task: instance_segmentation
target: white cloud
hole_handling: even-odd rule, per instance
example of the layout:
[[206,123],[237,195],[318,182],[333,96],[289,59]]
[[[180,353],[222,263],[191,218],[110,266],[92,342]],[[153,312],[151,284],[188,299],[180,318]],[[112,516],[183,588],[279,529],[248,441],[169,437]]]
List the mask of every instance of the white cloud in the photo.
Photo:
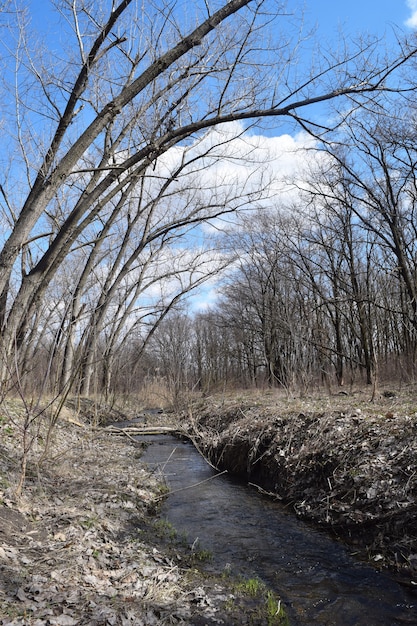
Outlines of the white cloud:
[[[225,261],[224,251],[217,249],[217,234],[236,228],[240,213],[254,212],[259,209],[279,209],[296,201],[299,192],[292,179],[305,180],[305,170],[319,158],[314,150],[314,140],[306,134],[268,136],[254,130],[248,133],[240,122],[233,122],[212,129],[191,143],[173,147],[158,159],[141,189],[145,209],[150,201],[149,226],[153,228],[196,214],[209,220],[201,226],[175,239],[175,229],[170,243],[160,249],[150,247],[139,256],[137,266],[133,266],[120,287],[121,293],[125,290],[130,293],[129,288],[142,282],[142,289],[135,307],[155,308],[155,303],[169,300],[177,293],[197,284],[201,288],[192,296],[191,309],[202,310],[216,301],[220,271]],[[103,280],[113,265],[102,264],[95,273],[103,272]],[[152,207],[152,200],[162,190],[160,202]],[[136,197],[131,209],[136,210],[140,207]],[[139,236],[144,223],[139,220],[137,227]],[[223,211],[231,211],[221,217],[214,217]],[[164,187],[166,180],[172,180],[169,188]]]
[[407,5],[411,11],[411,16],[406,20],[405,25],[413,29],[417,29],[417,0],[407,0]]
[[[211,130],[202,138],[188,148],[190,157],[201,157],[194,164],[196,168],[194,180],[192,170],[185,172],[184,180],[190,182],[189,188],[198,186],[201,200],[205,197],[211,201],[217,198],[217,205],[222,205],[231,210],[238,207],[242,210],[268,208],[292,204],[299,193],[294,184],[293,179],[299,177],[303,180],[308,163],[317,162],[317,154],[310,149],[314,146],[314,140],[304,132],[294,135],[266,136],[255,132],[245,133],[242,123],[234,122]],[[230,213],[203,225],[204,232],[228,230],[229,226],[234,223],[236,216]],[[169,170],[181,154],[177,147],[175,151],[169,152],[160,160],[161,174],[164,167]]]

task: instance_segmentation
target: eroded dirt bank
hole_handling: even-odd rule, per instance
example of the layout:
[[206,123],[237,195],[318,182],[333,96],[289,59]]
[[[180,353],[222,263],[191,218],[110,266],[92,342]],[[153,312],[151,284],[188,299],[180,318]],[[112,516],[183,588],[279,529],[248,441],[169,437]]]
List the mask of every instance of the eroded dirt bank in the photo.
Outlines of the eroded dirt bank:
[[365,395],[339,396],[313,401],[277,400],[271,395],[240,399],[211,398],[193,405],[184,419],[202,451],[217,468],[226,469],[269,492],[292,508],[299,517],[331,531],[354,547],[362,556],[381,566],[386,566],[396,571],[406,584],[417,587],[417,401],[412,394],[400,398],[388,393],[381,396],[377,404],[368,403]]

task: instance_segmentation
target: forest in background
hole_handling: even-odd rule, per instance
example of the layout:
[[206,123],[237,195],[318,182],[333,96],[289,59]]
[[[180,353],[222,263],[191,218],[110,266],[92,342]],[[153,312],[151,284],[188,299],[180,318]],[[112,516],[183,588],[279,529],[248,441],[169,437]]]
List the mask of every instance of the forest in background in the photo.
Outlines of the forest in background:
[[[206,392],[230,386],[277,386],[291,391],[362,382],[375,386],[380,379],[404,383],[415,379],[417,317],[416,124],[416,41],[400,33],[390,51],[376,37],[345,42],[337,52],[324,49],[304,34],[300,23],[283,3],[270,0],[237,0],[214,6],[197,2],[186,16],[175,2],[144,7],[132,0],[94,3],[64,0],[56,5],[55,19],[60,22],[61,41],[36,39],[26,12],[3,2],[0,15],[3,38],[2,129],[4,140],[0,186],[2,237],[0,255],[1,397],[11,394],[102,395],[107,399],[136,393],[149,384],[162,383],[177,396],[194,388]],[[309,136],[302,148],[305,167],[286,177],[289,195],[276,190],[270,157],[251,142],[251,132],[277,133],[280,128]],[[188,296],[214,280],[219,294],[215,304],[205,310],[187,312]],[[312,53],[309,66],[298,57],[302,45]],[[238,163],[248,175],[231,175],[230,166]]]

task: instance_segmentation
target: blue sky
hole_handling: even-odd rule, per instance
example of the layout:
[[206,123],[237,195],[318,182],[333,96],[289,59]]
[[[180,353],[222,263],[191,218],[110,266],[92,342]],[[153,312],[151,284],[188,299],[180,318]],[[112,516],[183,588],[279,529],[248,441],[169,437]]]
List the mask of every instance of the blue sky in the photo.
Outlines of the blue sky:
[[[317,23],[320,34],[331,36],[335,35],[339,26],[345,26],[346,32],[355,33],[361,31],[382,33],[393,24],[403,27],[405,22],[415,13],[415,25],[417,29],[417,0],[349,0],[349,2],[334,0],[304,0],[306,19],[311,23]],[[48,13],[48,9],[51,4],[51,0],[28,0],[28,4],[32,7],[35,23],[42,24]],[[294,2],[288,0],[288,8],[303,5],[303,0]]]
[[417,13],[417,0],[379,0],[351,0],[347,2],[335,0],[305,0],[306,16],[312,23],[316,22],[320,35],[327,37],[337,36],[340,26],[347,34],[355,34],[360,32],[369,33],[375,33],[381,35],[391,30],[393,25],[410,30],[404,25],[413,13]]

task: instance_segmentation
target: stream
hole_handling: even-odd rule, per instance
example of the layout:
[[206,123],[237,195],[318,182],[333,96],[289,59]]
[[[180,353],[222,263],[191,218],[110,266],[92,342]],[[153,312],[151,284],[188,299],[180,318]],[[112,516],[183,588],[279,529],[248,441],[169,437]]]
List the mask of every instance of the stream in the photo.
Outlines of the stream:
[[369,565],[356,561],[349,549],[298,519],[281,504],[262,495],[226,474],[219,476],[204,460],[192,445],[170,436],[161,435],[139,438],[150,443],[142,458],[148,467],[163,472],[171,492],[162,506],[161,517],[171,522],[179,533],[186,533],[189,544],[211,552],[212,558],[207,567],[219,572],[228,570],[237,575],[260,578],[279,595],[285,604],[291,625],[362,626],[406,624],[417,624],[417,592],[400,585],[387,574],[376,571]]

